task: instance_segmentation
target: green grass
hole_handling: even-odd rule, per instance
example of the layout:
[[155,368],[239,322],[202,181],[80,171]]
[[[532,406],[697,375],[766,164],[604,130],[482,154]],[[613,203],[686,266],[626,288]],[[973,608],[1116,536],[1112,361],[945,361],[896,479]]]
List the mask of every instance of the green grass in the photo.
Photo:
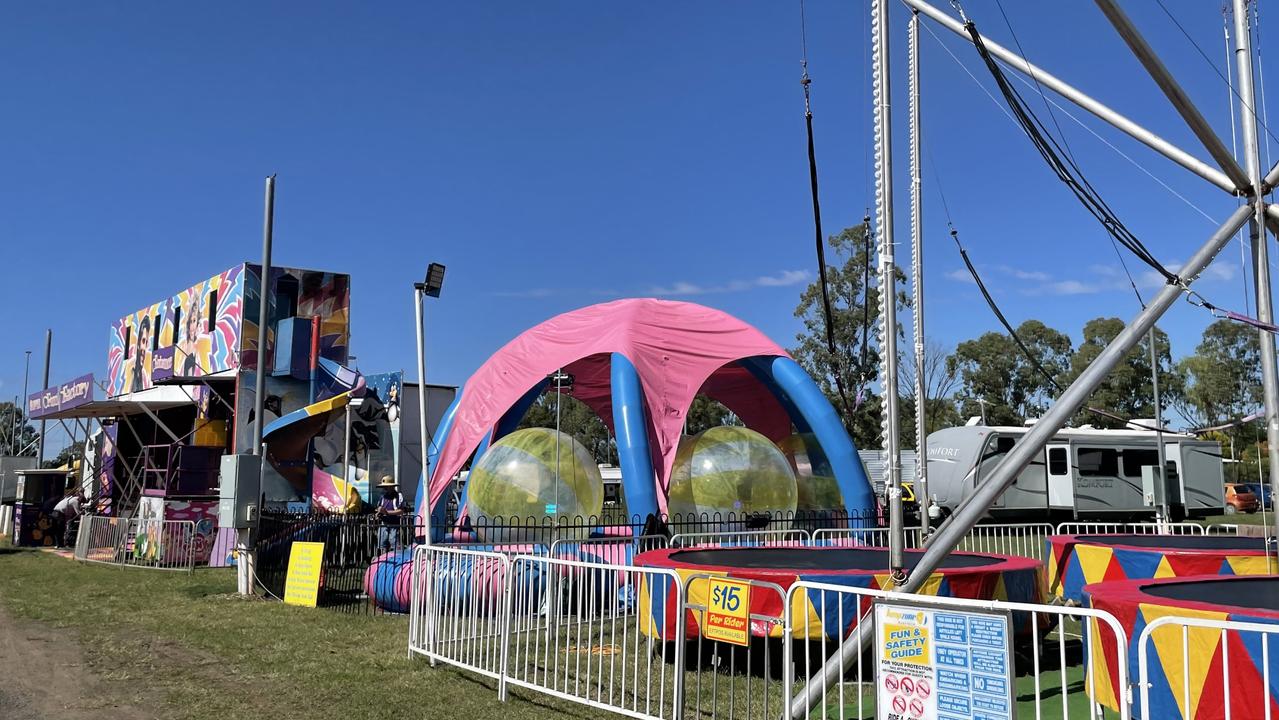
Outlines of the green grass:
[[588,708],[516,692],[506,704],[498,703],[493,684],[449,668],[431,668],[425,660],[406,660],[407,620],[402,617],[363,617],[237,597],[233,570],[207,569],[186,575],[80,564],[48,553],[0,547],[0,603],[10,615],[63,629],[80,641],[91,669],[106,680],[114,701],[146,708],[156,717],[222,720],[241,718],[486,718],[500,715],[507,720],[595,716]]

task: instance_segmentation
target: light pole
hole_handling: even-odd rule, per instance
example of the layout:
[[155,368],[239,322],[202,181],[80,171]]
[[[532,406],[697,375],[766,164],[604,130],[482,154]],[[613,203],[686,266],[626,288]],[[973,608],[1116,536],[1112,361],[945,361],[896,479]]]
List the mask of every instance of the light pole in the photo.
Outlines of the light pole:
[[[14,438],[25,437],[26,415],[26,406],[28,390],[30,362],[32,351],[26,349],[25,354],[24,385],[21,400],[22,405],[15,408],[15,429]],[[21,452],[26,448],[20,444],[15,447],[17,447],[16,454]]]
[[425,380],[425,355],[423,297],[439,298],[446,270],[445,265],[433,262],[429,264],[423,281],[414,283],[415,325],[417,345],[417,368],[419,391],[419,432],[422,466],[421,482],[425,484],[422,494],[427,508],[419,508],[423,519],[425,540],[426,544],[431,544],[431,499],[430,486],[431,474],[430,459],[431,449],[428,443],[427,424],[428,392]]

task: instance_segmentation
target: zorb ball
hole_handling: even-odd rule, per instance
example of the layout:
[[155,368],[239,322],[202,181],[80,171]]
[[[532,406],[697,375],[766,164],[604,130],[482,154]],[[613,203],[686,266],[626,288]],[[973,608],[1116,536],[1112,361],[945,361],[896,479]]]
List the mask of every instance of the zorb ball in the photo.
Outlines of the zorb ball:
[[843,498],[830,463],[815,436],[811,433],[789,435],[778,444],[795,476],[797,488],[797,510],[806,512],[823,511],[841,511],[844,507]]
[[585,537],[589,530],[587,519],[599,516],[603,506],[603,483],[597,464],[585,448],[569,435],[545,428],[528,428],[515,431],[490,446],[472,467],[467,480],[467,511],[481,539],[487,542],[521,542],[533,539],[538,535],[537,528],[566,523],[573,525],[556,537]]
[[669,484],[668,509],[672,519],[721,521],[762,512],[787,518],[796,511],[797,493],[795,476],[786,458],[775,444],[759,433],[742,427],[720,425],[680,442],[676,455]]

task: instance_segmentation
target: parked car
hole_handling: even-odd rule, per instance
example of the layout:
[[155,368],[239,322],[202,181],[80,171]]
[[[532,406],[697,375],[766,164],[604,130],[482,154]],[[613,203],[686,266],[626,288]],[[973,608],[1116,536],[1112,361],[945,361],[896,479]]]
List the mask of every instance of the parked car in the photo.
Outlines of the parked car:
[[1262,508],[1268,510],[1273,509],[1272,488],[1268,483],[1243,483],[1242,486],[1260,499]]
[[1261,505],[1257,496],[1248,490],[1246,484],[1232,483],[1225,483],[1225,514],[1229,515],[1239,513],[1256,513]]

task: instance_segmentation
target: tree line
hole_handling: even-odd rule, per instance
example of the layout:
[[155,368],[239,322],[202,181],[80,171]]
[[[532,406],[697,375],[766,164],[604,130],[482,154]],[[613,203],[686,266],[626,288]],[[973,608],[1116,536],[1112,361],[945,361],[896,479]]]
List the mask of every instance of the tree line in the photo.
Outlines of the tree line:
[[[1101,316],[1085,323],[1077,347],[1069,334],[1032,318],[1014,328],[1027,353],[1008,333],[988,332],[949,348],[927,341],[922,368],[915,368],[914,353],[901,341],[899,384],[903,447],[915,447],[914,376],[922,371],[928,396],[925,421],[928,432],[983,416],[988,425],[1020,425],[1045,413],[1061,389],[1070,384],[1125,327],[1123,319]],[[829,352],[818,282],[811,283],[803,292],[794,314],[804,324],[791,354],[811,374],[837,409],[859,447],[872,448],[880,445],[879,346],[879,278],[866,242],[866,227],[856,225],[829,239],[837,265],[826,269],[833,306],[835,353]],[[1174,362],[1168,336],[1157,328],[1153,334],[1164,422],[1188,429],[1232,425],[1206,435],[1222,442],[1224,456],[1239,459],[1241,471],[1253,468],[1245,477],[1255,477],[1258,460],[1266,454],[1260,422],[1233,423],[1261,409],[1260,343],[1256,329],[1224,318],[1210,324],[1192,353]],[[1122,360],[1073,417],[1072,424],[1108,428],[1124,427],[1125,420],[1155,419],[1149,335]],[[910,306],[904,291],[895,299],[900,309]],[[841,396],[837,375],[846,391]]]

